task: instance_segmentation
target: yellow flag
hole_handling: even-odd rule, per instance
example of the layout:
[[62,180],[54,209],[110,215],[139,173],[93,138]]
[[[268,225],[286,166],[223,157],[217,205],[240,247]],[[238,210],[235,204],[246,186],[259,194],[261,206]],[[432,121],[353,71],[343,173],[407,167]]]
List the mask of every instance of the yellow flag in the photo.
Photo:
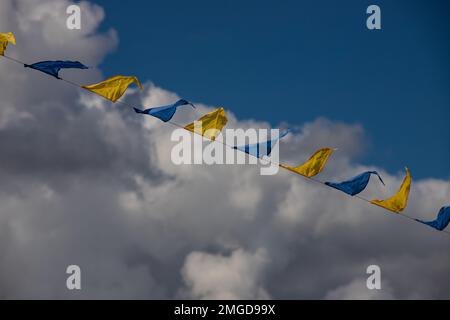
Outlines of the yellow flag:
[[202,135],[209,139],[214,141],[217,135],[221,132],[222,128],[226,125],[227,121],[226,113],[223,108],[219,108],[203,116],[195,122],[189,124],[184,127],[185,129]]
[[11,44],[16,45],[16,43],[14,35],[10,32],[8,33],[0,33],[0,55],[4,55],[4,53],[8,44],[9,43],[13,43]]
[[99,83],[81,87],[90,91],[98,94],[107,99],[113,101],[111,102],[116,102],[125,92],[130,84],[135,83],[142,91],[142,86],[138,79],[134,76],[122,76],[118,75],[120,76],[115,76],[108,79],[104,81]]
[[410,191],[411,180],[411,176],[409,171],[407,167],[405,167],[406,175],[402,183],[398,192],[391,197],[385,200],[370,200],[371,203],[387,209],[396,213],[400,212],[406,207],[409,193]]
[[307,177],[312,177],[320,173],[323,169],[329,157],[335,149],[327,148],[322,148],[314,153],[309,159],[309,160],[302,164],[296,167],[293,167],[280,164],[280,166],[294,172]]

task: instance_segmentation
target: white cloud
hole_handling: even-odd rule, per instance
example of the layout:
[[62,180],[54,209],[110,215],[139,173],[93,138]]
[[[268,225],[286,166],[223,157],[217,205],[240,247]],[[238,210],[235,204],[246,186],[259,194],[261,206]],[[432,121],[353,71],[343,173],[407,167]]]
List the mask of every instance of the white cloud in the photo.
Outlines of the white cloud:
[[335,289],[331,290],[326,294],[325,299],[340,300],[379,300],[377,299],[389,300],[394,298],[391,289],[386,281],[383,282],[384,286],[380,289],[368,289],[366,286],[366,279],[362,278],[358,278],[353,280],[349,283],[341,286]]
[[[128,108],[111,104],[91,95],[81,95],[76,88],[0,59],[0,84],[2,99],[0,116],[0,298],[174,298],[180,293],[199,298],[290,298],[367,297],[352,279],[359,279],[369,259],[380,266],[396,298],[449,298],[450,286],[442,282],[450,266],[447,240],[443,235],[372,206],[284,171],[274,176],[260,176],[257,166],[201,165],[174,166],[170,160],[172,127],[151,117],[137,115]],[[88,27],[80,33],[67,30],[44,31],[59,28],[64,19],[54,12],[46,15],[44,8],[59,8],[70,1],[40,1],[37,9],[34,0],[3,0],[0,4],[0,30],[16,32],[18,47],[8,47],[8,54],[30,61],[45,59],[79,59],[90,65],[97,65],[118,43],[114,30],[101,35],[95,29],[104,17],[101,9],[83,2],[83,10],[87,10]],[[318,148],[325,146],[338,147],[320,178],[325,180],[346,178],[369,168],[353,162],[354,156],[364,151],[364,129],[360,126],[319,119],[312,122],[298,125],[300,132],[285,138],[280,146],[281,159],[289,164],[299,164]],[[450,197],[450,180],[414,180],[407,214],[432,219],[441,205],[447,204]],[[147,106],[163,105],[177,99],[179,95],[147,82],[143,93],[131,92],[125,99]],[[402,169],[391,175],[381,168],[370,167],[382,173],[386,187],[372,180],[364,195],[382,197],[396,191],[403,177]],[[75,295],[64,288],[66,266],[77,263],[83,269],[82,292]],[[198,109],[180,108],[174,119],[184,125],[213,107],[196,103]],[[68,78],[85,83],[101,79],[100,70],[66,71]],[[229,127],[267,127],[268,123],[236,118],[229,109]],[[411,279],[415,280],[414,293],[410,287]]]
[[201,299],[268,299],[269,295],[264,288],[259,285],[261,274],[267,261],[267,256],[263,250],[258,250],[253,254],[246,252],[241,249],[238,249],[232,252],[230,256],[214,255],[201,252],[193,252],[188,255],[182,270],[183,277],[189,289],[188,295],[192,298]]

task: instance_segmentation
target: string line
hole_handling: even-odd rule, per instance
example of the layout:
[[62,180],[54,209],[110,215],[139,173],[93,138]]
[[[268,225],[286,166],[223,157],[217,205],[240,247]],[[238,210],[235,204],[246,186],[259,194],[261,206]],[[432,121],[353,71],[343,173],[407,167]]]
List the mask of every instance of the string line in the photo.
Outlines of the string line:
[[[235,148],[232,146],[221,140],[212,140],[207,138],[200,133],[199,132],[187,130],[184,126],[170,120],[166,122],[179,128],[183,129],[187,131],[198,135],[213,142],[217,142],[221,144],[226,147],[236,150],[248,155],[256,158],[271,165],[277,166],[287,171],[291,171],[278,163],[269,158],[262,159],[254,155]],[[404,213],[397,213],[382,207],[376,206],[380,209],[383,209],[384,213],[388,213],[391,217],[393,212],[395,215],[407,219],[411,221],[417,222],[415,218]],[[321,181],[313,177],[310,177],[299,174],[297,175],[321,185],[326,187],[329,189],[333,189],[336,191],[340,191],[334,188],[333,188]],[[58,79],[70,85],[80,88],[82,87],[81,85],[69,80],[59,77]],[[27,64],[19,60],[3,54],[3,57],[10,60],[14,62],[25,66]],[[359,195],[349,196],[355,198],[370,204],[373,205],[370,200]],[[127,107],[131,106],[123,100],[119,99],[115,102],[121,104]],[[445,230],[440,231],[450,236],[450,232]],[[94,94],[96,94],[88,90],[86,90]],[[141,106],[140,107],[145,109],[145,107]]]

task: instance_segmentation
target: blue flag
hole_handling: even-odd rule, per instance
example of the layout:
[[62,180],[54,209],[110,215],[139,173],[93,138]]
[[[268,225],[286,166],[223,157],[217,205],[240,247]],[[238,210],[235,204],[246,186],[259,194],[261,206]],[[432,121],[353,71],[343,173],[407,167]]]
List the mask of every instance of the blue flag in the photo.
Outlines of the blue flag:
[[353,196],[363,191],[366,187],[369,181],[371,174],[377,175],[380,181],[384,184],[382,179],[376,171],[367,171],[356,176],[346,181],[338,183],[329,182],[325,182],[326,185],[330,186],[346,193]]
[[289,130],[285,130],[277,137],[273,139],[266,141],[253,144],[247,144],[243,146],[235,146],[232,148],[242,151],[251,155],[255,157],[260,158],[264,156],[269,156],[272,150],[272,148],[278,141],[280,139],[287,135],[289,132]]
[[55,78],[60,79],[59,76],[59,72],[61,69],[70,68],[84,69],[88,69],[88,67],[77,61],[41,61],[43,62],[39,62],[29,65],[25,64],[24,66],[27,67],[40,71],[55,77]]
[[414,219],[417,221],[427,225],[440,231],[444,230],[448,225],[450,221],[450,206],[446,206],[448,207],[442,207],[440,210],[436,219],[432,221],[423,221],[418,219]]
[[184,105],[190,105],[194,108],[196,107],[191,103],[183,99],[181,99],[176,102],[175,103],[170,105],[152,108],[147,109],[143,110],[137,108],[133,108],[135,112],[141,114],[145,114],[153,116],[165,122],[167,122],[172,119],[172,118],[175,113],[177,108]]

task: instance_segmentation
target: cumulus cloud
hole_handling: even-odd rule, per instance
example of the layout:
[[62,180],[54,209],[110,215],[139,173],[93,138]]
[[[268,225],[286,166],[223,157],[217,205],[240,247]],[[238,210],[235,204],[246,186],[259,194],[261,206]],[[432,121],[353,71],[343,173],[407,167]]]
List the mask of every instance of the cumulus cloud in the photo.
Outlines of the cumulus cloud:
[[[124,105],[115,105],[48,77],[1,59],[0,64],[2,105],[0,115],[0,298],[170,298],[179,297],[202,298],[378,298],[361,287],[367,265],[379,264],[390,298],[450,298],[450,285],[442,282],[450,266],[448,239],[441,234],[365,203],[283,171],[274,176],[261,176],[256,165],[174,165],[170,160],[172,127],[149,117],[138,116]],[[71,1],[42,0],[38,5],[29,0],[3,0],[0,5],[0,30],[16,33],[18,46],[9,48],[8,54],[28,62],[43,59],[77,59],[94,67],[119,44],[114,29],[100,34],[97,30],[105,14],[101,7],[82,1],[85,24],[80,33],[65,29],[65,9]],[[384,197],[396,191],[404,175],[400,169],[395,173],[355,163],[355,157],[365,150],[364,128],[357,124],[338,123],[320,118],[307,124],[291,124],[299,129],[298,133],[286,137],[280,145],[281,159],[290,164],[299,164],[318,148],[327,146],[339,148],[320,177],[325,180],[346,178],[367,169],[378,169],[388,186],[370,183],[364,196]],[[415,217],[430,218],[450,199],[450,180],[428,179],[414,182],[407,213]],[[178,98],[176,94],[147,81],[143,94],[133,91],[125,97],[126,101],[147,106],[166,104]],[[76,292],[65,289],[66,267],[71,264],[80,265],[82,272],[82,290]],[[100,80],[102,76],[100,69],[63,71],[67,78],[82,83]],[[213,107],[196,103],[198,109],[183,108],[173,119],[180,123],[188,123]],[[247,119],[238,119],[228,110],[230,128],[267,128],[270,124]]]
[[340,286],[337,288],[329,291],[326,295],[325,299],[340,300],[370,300],[383,299],[385,300],[393,298],[389,285],[385,282],[383,287],[380,289],[374,289],[368,290],[366,286],[366,279],[362,278],[358,278],[353,280],[349,283],[345,285]]
[[188,296],[193,298],[202,299],[265,299],[269,298],[267,292],[259,285],[261,276],[264,266],[267,262],[267,258],[264,250],[259,250],[253,254],[247,253],[240,248],[232,252],[230,256],[214,255],[201,252],[193,252],[188,255],[182,270],[183,277],[188,287]]

